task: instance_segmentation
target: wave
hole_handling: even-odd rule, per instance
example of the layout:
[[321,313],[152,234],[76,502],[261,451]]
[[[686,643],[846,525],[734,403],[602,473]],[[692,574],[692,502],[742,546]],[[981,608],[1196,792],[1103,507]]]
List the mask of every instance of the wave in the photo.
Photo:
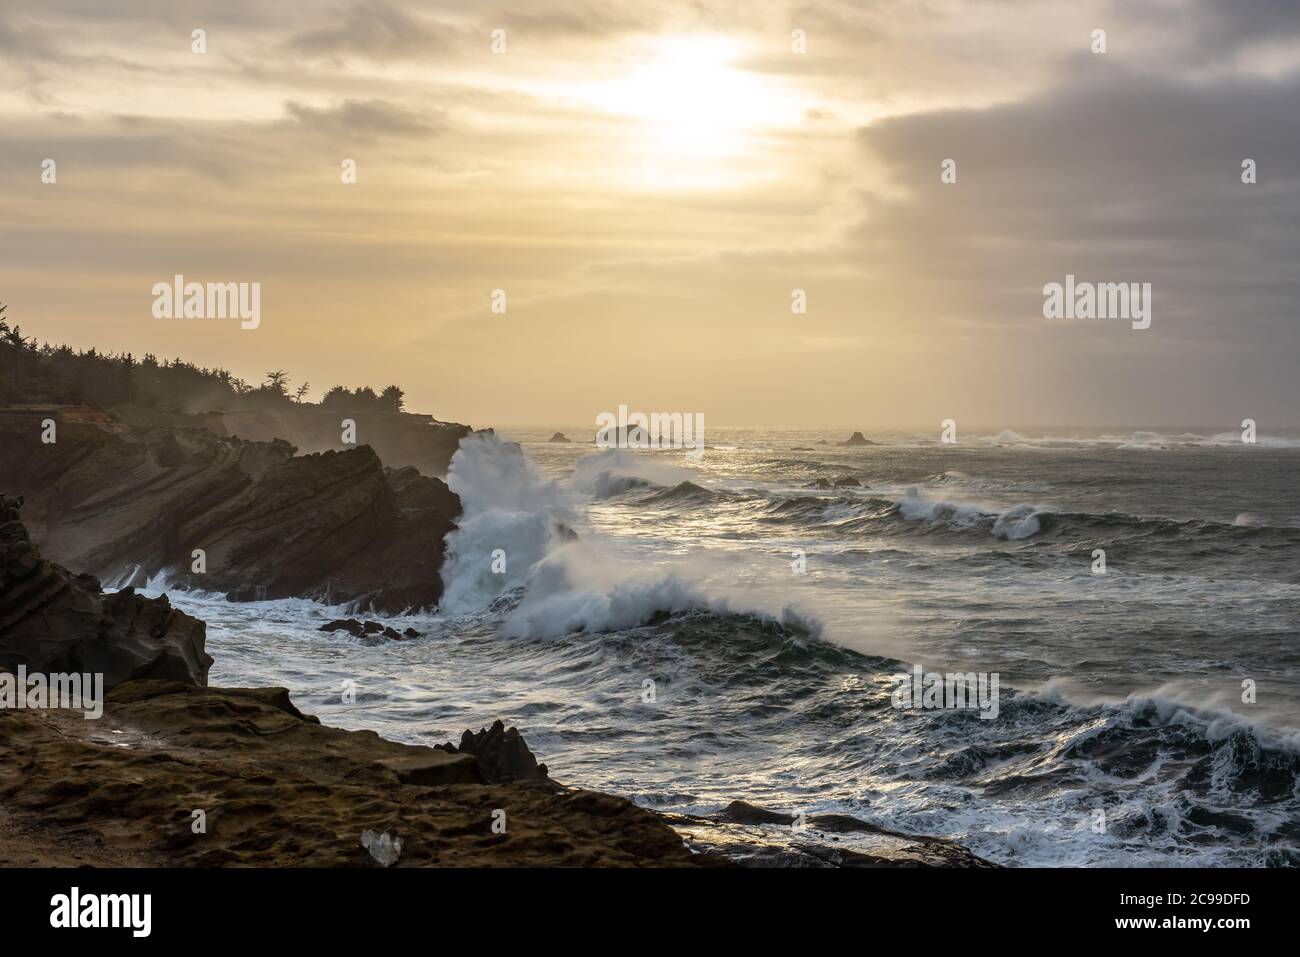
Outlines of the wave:
[[[797,770],[801,794],[815,788],[829,810],[854,810],[865,787],[890,796],[872,803],[874,819],[888,827],[955,838],[983,855],[1005,863],[1061,864],[1207,862],[1255,866],[1300,863],[1294,848],[1300,832],[1300,736],[1279,732],[1227,710],[1210,709],[1161,690],[1133,694],[1118,702],[1069,701],[1055,685],[1023,691],[1002,683],[998,721],[984,721],[975,710],[897,709],[891,705],[889,675],[910,672],[909,664],[811,640],[796,628],[756,616],[695,611],[668,616],[636,634],[636,652],[629,651],[627,634],[611,633],[594,639],[620,663],[632,652],[654,663],[689,660],[689,696],[693,701],[726,702],[726,715],[755,735],[783,741],[783,758]],[[758,761],[738,738],[736,760]],[[1093,832],[1098,812],[1104,814],[1105,830]]]
[[1003,512],[991,512],[976,504],[921,498],[916,488],[910,488],[898,505],[898,513],[908,521],[921,521],[961,529],[987,526],[995,538],[1018,540],[1033,536],[1041,530],[1040,516],[1044,511],[1030,504],[1019,504]]
[[1115,512],[1097,513],[1059,512],[1051,515],[1046,527],[1059,535],[1199,539],[1216,536],[1239,542],[1255,539],[1270,539],[1279,544],[1300,544],[1300,527],[1262,524],[1255,516],[1239,515],[1232,523],[1201,519],[1176,519],[1160,517],[1147,517]]
[[769,522],[833,527],[837,532],[906,532],[920,526],[923,530],[982,531],[1001,539],[1018,540],[1036,535],[1041,529],[1041,519],[1049,513],[1039,507],[1029,504],[1019,504],[1003,511],[991,510],[979,504],[935,498],[923,498],[913,486],[897,501],[880,498],[798,496],[773,503],[763,521]]
[[[1231,523],[1202,519],[1179,519],[1114,512],[1097,513],[1062,511],[1027,501],[1003,508],[943,495],[926,494],[912,486],[898,501],[876,497],[798,495],[771,502],[760,522],[852,534],[902,535],[948,533],[987,535],[1012,542],[1031,540],[1056,544],[1103,544],[1120,540],[1127,542],[1209,542],[1221,540],[1226,546],[1251,542],[1270,547],[1300,547],[1300,527],[1266,524],[1256,515],[1242,512]],[[949,480],[964,489],[965,476]]]
[[1013,481],[1005,479],[993,479],[977,477],[957,469],[950,469],[927,478],[926,486],[936,486],[984,492],[1044,492],[1049,490],[1051,486],[1038,482]]
[[743,613],[799,629],[817,638],[821,635],[821,624],[816,617],[788,605],[776,592],[753,588],[720,588],[703,585],[710,563],[678,560],[670,570],[649,570],[597,542],[577,541],[556,550],[533,569],[517,606],[505,621],[503,632],[509,637],[554,638],[574,633],[616,631],[636,627],[674,613],[703,610],[716,615]]
[[649,454],[623,449],[607,449],[581,457],[566,485],[572,492],[600,499],[615,497],[631,491],[655,487],[670,487],[690,480],[696,474],[693,470],[673,465],[653,457]]
[[[701,608],[717,613],[752,612],[820,634],[821,626],[816,617],[788,606],[777,588],[713,586],[706,584],[719,568],[719,559],[675,557],[669,562],[650,563],[643,554],[627,554],[586,528],[580,538],[572,532],[583,493],[599,500],[617,487],[646,487],[690,472],[625,450],[605,450],[581,458],[568,482],[544,481],[516,445],[491,434],[476,434],[463,439],[449,469],[448,484],[461,496],[463,512],[456,529],[448,534],[442,612],[461,616],[485,610],[504,595],[512,596],[502,631],[509,637],[552,638],[576,632],[617,630],[633,627],[660,615]],[[699,500],[713,493],[684,479],[658,493],[666,501]]]
[[[749,781],[800,805],[816,791],[820,810],[861,813],[863,792],[871,794],[872,820],[901,830],[951,837],[994,860],[1009,864],[1167,864],[1295,865],[1300,779],[1295,740],[1225,710],[1206,709],[1170,694],[1149,692],[1111,703],[1069,701],[1054,688],[1029,693],[1004,685],[1000,720],[983,722],[973,712],[894,710],[883,677],[910,670],[907,664],[808,639],[796,628],[752,615],[710,613],[696,610],[673,615],[634,632],[567,636],[561,654],[567,662],[581,646],[593,668],[624,673],[631,662],[658,679],[668,676],[676,717],[656,726],[654,749],[696,741],[699,713],[712,715],[709,726],[744,727],[747,734],[711,736],[709,748],[722,764],[753,769]],[[751,742],[781,741],[781,762],[772,766]],[[772,768],[784,769],[800,785],[792,790],[773,782]],[[1105,812],[1106,833],[1093,834],[1097,811]],[[688,775],[677,788],[699,787]]]
[[726,492],[707,489],[689,481],[684,481],[668,489],[657,489],[639,500],[640,505],[663,505],[708,504],[736,497]]

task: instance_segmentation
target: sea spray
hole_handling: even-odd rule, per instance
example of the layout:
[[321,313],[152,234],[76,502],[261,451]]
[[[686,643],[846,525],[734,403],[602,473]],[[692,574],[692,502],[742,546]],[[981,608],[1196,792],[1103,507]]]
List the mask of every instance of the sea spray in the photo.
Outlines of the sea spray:
[[619,449],[606,449],[585,456],[576,463],[574,472],[566,484],[572,491],[588,495],[596,499],[606,499],[633,489],[651,486],[675,486],[696,476],[694,471],[630,451]]
[[477,433],[463,439],[451,462],[447,483],[461,498],[463,513],[448,538],[447,560],[443,574],[446,587],[441,609],[448,614],[461,615],[480,611],[498,597],[524,585],[531,571],[551,550],[569,540],[584,500],[603,498],[634,487],[680,482],[694,473],[626,450],[606,450],[580,458],[572,477],[564,483],[541,478],[517,444],[505,441],[492,433]]
[[628,450],[605,450],[581,458],[568,482],[547,481],[537,474],[518,445],[486,433],[466,437],[452,460],[447,483],[460,495],[464,512],[448,541],[443,612],[457,616],[479,612],[504,593],[523,591],[503,630],[508,636],[558,637],[578,631],[603,631],[638,626],[660,612],[674,613],[699,608],[719,613],[750,612],[797,627],[818,638],[822,626],[814,615],[788,607],[782,587],[742,587],[734,584],[745,572],[744,558],[718,555],[674,556],[667,562],[648,561],[645,553],[627,554],[585,528],[579,537],[573,531],[584,502],[634,487],[673,485],[695,476],[693,472]]
[[562,545],[533,569],[521,601],[503,626],[507,635],[531,638],[558,637],[578,631],[603,632],[640,626],[658,613],[676,613],[699,609],[719,615],[752,613],[800,630],[817,639],[823,630],[819,619],[786,603],[777,588],[743,587],[720,582],[733,560],[717,556],[674,556],[669,564],[652,564],[596,540],[582,540]]
[[571,494],[552,481],[544,480],[537,474],[517,444],[504,441],[490,432],[464,437],[450,464],[448,483],[461,499],[463,514],[447,538],[447,558],[443,573],[445,589],[441,610],[454,615],[476,613],[505,591],[522,586],[531,568],[545,556],[548,548],[572,522]]

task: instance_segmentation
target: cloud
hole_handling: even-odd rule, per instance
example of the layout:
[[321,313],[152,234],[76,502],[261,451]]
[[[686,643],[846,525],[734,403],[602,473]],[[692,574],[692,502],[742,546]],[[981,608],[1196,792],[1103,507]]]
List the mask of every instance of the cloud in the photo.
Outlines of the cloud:
[[[626,369],[591,357],[639,350],[656,337],[684,344],[670,374],[650,366],[641,385],[666,405],[701,408],[727,394],[738,420],[808,422],[850,405],[892,423],[974,415],[998,423],[1025,411],[1056,422],[1295,419],[1300,208],[1300,80],[1282,51],[1260,70],[1260,45],[1295,42],[1300,6],[1279,2],[960,0],[801,0],[756,8],[743,0],[458,2],[300,0],[289,8],[250,0],[185,0],[110,6],[88,0],[10,0],[0,21],[9,90],[0,90],[0,199],[15,212],[0,275],[28,314],[41,310],[43,336],[81,328],[79,345],[104,344],[102,317],[123,317],[108,338],[139,350],[166,333],[184,355],[186,329],[159,330],[138,300],[154,279],[181,270],[264,280],[277,311],[258,336],[313,363],[373,363],[381,339],[415,383],[425,351],[409,343],[460,335],[465,405],[485,416],[472,380],[485,356],[502,382],[501,409],[537,388],[541,351],[608,368],[610,391],[628,386]],[[736,40],[736,70],[763,72],[762,82],[807,106],[807,121],[753,135],[743,156],[711,166],[718,187],[659,188],[637,171],[659,140],[654,125],[591,106],[583,94],[640,69],[664,33],[713,31]],[[1149,331],[1043,320],[1041,286],[1072,272],[1081,279],[1152,282],[1156,311]],[[485,290],[510,288],[512,335],[484,319]],[[808,289],[810,316],[792,324],[788,298],[793,287]],[[209,54],[189,53],[190,26],[209,30]],[[1092,27],[1108,29],[1109,54],[1086,52]],[[488,34],[506,28],[510,55],[488,55]],[[42,158],[59,160],[58,187],[39,183]],[[339,161],[357,159],[361,185],[342,185]],[[808,55],[789,53],[791,28],[808,29]],[[357,336],[353,323],[364,312],[386,335]],[[1240,184],[1240,161],[1257,160],[1259,184]],[[958,184],[942,185],[939,163],[957,160]]]
[[384,101],[374,100],[346,100],[332,107],[315,108],[293,101],[284,104],[289,116],[303,126],[319,132],[331,134],[382,136],[427,136],[439,128],[440,122],[435,122],[429,117]]
[[336,58],[359,57],[377,61],[422,57],[427,57],[444,49],[454,28],[417,17],[396,5],[381,2],[355,4],[344,13],[336,26],[319,27],[301,32],[290,39],[288,45],[296,51],[310,55]]
[[[1295,309],[1300,287],[1300,128],[1293,122],[1300,77],[1277,83],[1234,78],[1206,86],[1126,69],[1116,61],[1084,55],[1063,73],[1063,82],[1026,101],[979,110],[949,110],[887,119],[859,131],[863,156],[884,167],[886,184],[862,194],[862,220],[849,238],[874,280],[874,293],[892,297],[915,327],[950,345],[960,342],[968,361],[1012,347],[1024,372],[1066,360],[1076,369],[1076,406],[1095,408],[1110,401],[1158,408],[1160,421],[1178,421],[1180,407],[1192,422],[1216,409],[1229,422],[1234,399],[1282,416],[1300,400],[1300,382],[1283,370],[1296,359]],[[1155,314],[1152,329],[1135,334],[1122,325],[1052,324],[1041,317],[1042,287],[1069,274],[1094,282],[1152,282]],[[1243,185],[1240,166],[1247,157],[1258,163],[1259,184]],[[957,162],[957,183],[940,183],[940,163],[949,157]]]

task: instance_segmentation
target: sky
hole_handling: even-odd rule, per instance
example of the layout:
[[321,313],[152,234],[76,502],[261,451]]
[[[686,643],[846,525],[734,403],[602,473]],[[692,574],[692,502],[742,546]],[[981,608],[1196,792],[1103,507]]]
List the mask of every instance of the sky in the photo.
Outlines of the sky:
[[[282,367],[316,399],[331,385],[402,385],[410,409],[477,426],[587,422],[616,409],[703,413],[710,425],[937,430],[947,417],[968,428],[1201,426],[1225,432],[1254,417],[1262,433],[1300,426],[1300,5],[1290,0],[811,2],[528,0],[524,2],[176,0],[6,0],[0,12],[0,299],[25,333],[54,342],[224,366],[252,383]],[[178,274],[193,282],[260,282],[261,322],[155,318],[153,286]],[[1151,283],[1151,323],[1043,317],[1045,284],[1078,281]],[[1242,182],[1245,159],[1255,161],[1255,183]],[[55,160],[55,182],[43,182],[44,160]]]

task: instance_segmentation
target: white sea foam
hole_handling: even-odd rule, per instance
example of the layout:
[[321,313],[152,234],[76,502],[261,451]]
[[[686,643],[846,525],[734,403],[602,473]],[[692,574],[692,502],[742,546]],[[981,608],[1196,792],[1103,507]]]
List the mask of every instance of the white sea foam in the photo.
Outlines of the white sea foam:
[[[583,497],[603,498],[621,483],[672,485],[692,478],[693,472],[629,450],[605,450],[580,459],[569,482],[542,480],[516,446],[493,435],[474,435],[463,440],[447,474],[450,487],[460,495],[464,512],[449,537],[442,611],[456,616],[480,611],[506,591],[523,586],[523,596],[504,626],[507,634],[528,637],[556,637],[576,631],[603,631],[638,626],[657,612],[678,612],[698,608],[720,613],[757,613],[820,634],[821,627],[815,616],[790,608],[781,598],[782,587],[723,587],[708,583],[728,561],[724,556],[673,556],[669,561],[655,563],[612,547],[587,527],[575,542],[564,530],[577,524]],[[493,572],[493,551],[505,551],[506,573]]]
[[932,524],[943,523],[955,528],[969,528],[991,522],[991,532],[995,537],[1016,540],[1030,537],[1041,530],[1040,517],[1045,512],[1036,506],[1023,503],[1001,512],[973,503],[921,497],[917,489],[912,486],[899,502],[899,514],[908,521],[924,521]]
[[563,535],[563,528],[572,523],[573,512],[570,494],[556,482],[544,480],[535,471],[518,446],[491,434],[474,434],[463,439],[452,460],[448,474],[448,485],[460,496],[463,513],[447,540],[447,555],[443,573],[445,588],[441,609],[454,615],[477,612],[505,591],[523,584],[532,568]]
[[815,637],[820,636],[821,624],[815,617],[784,603],[777,588],[751,587],[720,587],[708,579],[717,576],[720,557],[676,557],[666,565],[649,565],[601,542],[588,539],[568,543],[556,549],[533,569],[519,605],[506,622],[505,633],[523,637],[557,637],[577,631],[608,631],[634,627],[647,621],[657,612],[673,613],[703,608],[716,614],[752,613],[806,630]]
[[573,474],[567,484],[572,491],[589,495],[597,499],[604,499],[636,487],[651,485],[670,487],[692,479],[697,475],[693,470],[674,465],[650,454],[611,448],[587,455],[577,462]]

